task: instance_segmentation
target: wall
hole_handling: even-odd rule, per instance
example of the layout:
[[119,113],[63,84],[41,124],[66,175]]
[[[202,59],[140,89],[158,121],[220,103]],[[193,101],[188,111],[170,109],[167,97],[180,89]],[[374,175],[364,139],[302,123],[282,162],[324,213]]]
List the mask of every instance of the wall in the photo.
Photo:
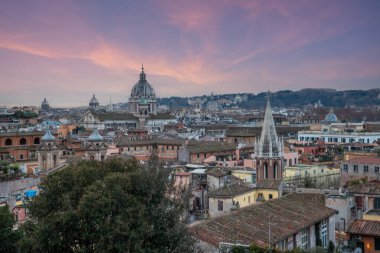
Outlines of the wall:
[[269,200],[269,195],[272,194],[272,199],[278,198],[279,197],[279,193],[278,190],[270,189],[257,189],[257,192],[256,197],[261,193],[262,193],[266,201]]
[[367,236],[363,236],[362,234],[361,238],[362,238],[361,240],[364,244],[365,250],[364,248],[364,253],[379,253],[380,251],[380,250],[375,250],[374,243],[374,237]]
[[[229,214],[232,206],[232,198],[215,198],[209,197],[209,214],[211,218],[217,217],[222,215]],[[218,200],[223,201],[223,211],[218,211]]]
[[248,192],[242,195],[236,196],[233,199],[234,202],[235,200],[235,203],[239,203],[240,208],[253,204],[256,202],[255,200],[257,196],[256,191],[255,189],[254,191]]

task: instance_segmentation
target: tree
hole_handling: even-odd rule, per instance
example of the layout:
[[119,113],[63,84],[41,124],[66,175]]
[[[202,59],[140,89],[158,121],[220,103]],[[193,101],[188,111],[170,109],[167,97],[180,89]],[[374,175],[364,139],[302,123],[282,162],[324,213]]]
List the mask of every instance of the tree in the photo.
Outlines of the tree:
[[48,176],[42,184],[43,192],[30,204],[30,212],[33,219],[23,227],[24,235],[22,242],[22,251],[29,252],[194,252],[194,241],[186,229],[185,222],[181,218],[188,207],[187,190],[175,188],[171,170],[166,169],[159,165],[156,159],[151,159],[148,166],[142,167],[132,160],[113,159],[103,162],[82,162]]
[[19,234],[17,231],[13,231],[13,227],[15,223],[15,222],[14,218],[12,214],[9,210],[9,209],[8,205],[0,207],[0,252],[7,252],[11,253],[13,252],[17,252],[17,243],[19,238]]

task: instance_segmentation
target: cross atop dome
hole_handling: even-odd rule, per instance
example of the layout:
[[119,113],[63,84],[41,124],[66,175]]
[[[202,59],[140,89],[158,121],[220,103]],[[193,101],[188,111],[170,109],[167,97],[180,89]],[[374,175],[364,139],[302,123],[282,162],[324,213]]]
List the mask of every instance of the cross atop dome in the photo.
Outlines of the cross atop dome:
[[140,81],[145,81],[146,79],[146,75],[144,71],[144,67],[142,63],[142,65],[140,77]]

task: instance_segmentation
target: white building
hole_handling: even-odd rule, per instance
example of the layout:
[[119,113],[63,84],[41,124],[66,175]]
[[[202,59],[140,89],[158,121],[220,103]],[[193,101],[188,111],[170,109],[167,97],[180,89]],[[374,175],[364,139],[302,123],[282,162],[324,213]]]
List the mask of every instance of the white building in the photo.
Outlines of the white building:
[[380,140],[380,133],[378,132],[365,133],[357,132],[339,132],[309,131],[298,131],[298,141],[312,142],[317,140],[321,140],[327,143],[334,143],[338,144],[351,143],[365,143],[370,144]]

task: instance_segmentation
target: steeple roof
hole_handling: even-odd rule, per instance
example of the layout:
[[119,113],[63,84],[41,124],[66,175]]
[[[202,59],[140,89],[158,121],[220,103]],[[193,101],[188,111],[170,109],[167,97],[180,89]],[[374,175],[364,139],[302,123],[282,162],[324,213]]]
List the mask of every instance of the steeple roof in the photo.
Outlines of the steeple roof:
[[277,156],[281,156],[282,154],[282,144],[279,139],[277,135],[275,126],[273,118],[272,111],[269,99],[269,93],[268,95],[268,99],[266,107],[263,125],[260,139],[258,145],[256,145],[255,149],[255,153],[260,156],[270,156],[268,157]]
[[102,141],[103,139],[103,137],[101,136],[96,128],[95,127],[92,133],[89,137],[88,140],[91,141]]

